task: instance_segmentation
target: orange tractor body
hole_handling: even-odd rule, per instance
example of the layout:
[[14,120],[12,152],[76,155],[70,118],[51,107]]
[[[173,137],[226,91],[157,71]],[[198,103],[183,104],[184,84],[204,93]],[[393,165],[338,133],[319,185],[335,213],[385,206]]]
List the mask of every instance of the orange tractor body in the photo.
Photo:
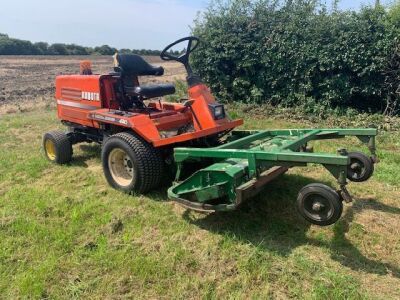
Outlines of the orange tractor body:
[[[215,119],[210,108],[214,105],[218,105],[208,88],[202,83],[189,88],[188,93],[191,102],[189,107],[179,103],[173,103],[154,101],[147,104],[146,108],[130,108],[124,111],[120,110],[120,102],[117,100],[119,96],[115,87],[119,79],[114,75],[61,75],[56,78],[56,95],[58,116],[62,121],[98,129],[103,129],[108,126],[132,130],[145,140],[157,147],[180,143],[228,131],[242,124],[242,120],[231,121],[225,116],[219,119]],[[180,128],[189,124],[193,124],[191,130],[178,134]],[[132,80],[138,83],[138,77]]]

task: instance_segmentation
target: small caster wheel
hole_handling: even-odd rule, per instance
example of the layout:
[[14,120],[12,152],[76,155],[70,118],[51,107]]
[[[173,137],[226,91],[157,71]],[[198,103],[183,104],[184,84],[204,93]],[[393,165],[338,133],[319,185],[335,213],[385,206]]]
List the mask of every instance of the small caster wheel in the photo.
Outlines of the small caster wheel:
[[297,208],[300,214],[308,221],[313,224],[321,226],[327,226],[333,224],[338,221],[341,216],[343,209],[343,204],[337,192],[330,187],[323,184],[313,183],[302,188],[297,197]]
[[350,163],[347,169],[347,177],[350,181],[357,182],[362,182],[366,181],[373,175],[374,169],[374,164],[371,158],[364,154],[359,152],[348,152],[348,156],[350,159]]

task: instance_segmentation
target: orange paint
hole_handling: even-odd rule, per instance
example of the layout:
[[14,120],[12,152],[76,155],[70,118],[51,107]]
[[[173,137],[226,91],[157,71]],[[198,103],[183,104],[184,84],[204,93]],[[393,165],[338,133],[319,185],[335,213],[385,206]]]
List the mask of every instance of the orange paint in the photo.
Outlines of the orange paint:
[[[118,96],[115,88],[118,81],[116,77],[109,75],[61,75],[56,78],[56,94],[58,117],[62,120],[80,125],[97,128],[102,128],[102,124],[131,130],[156,147],[167,146],[203,137],[232,129],[243,124],[242,120],[231,121],[226,118],[215,121],[208,105],[216,102],[208,87],[203,83],[190,88],[188,92],[191,101],[193,100],[192,109],[201,125],[199,127],[196,122],[191,110],[179,103],[151,102],[147,106],[148,110],[132,108],[125,112],[117,111],[119,107]],[[160,131],[173,131],[193,123],[194,130],[166,138],[161,137]],[[132,83],[139,85],[137,78]]]

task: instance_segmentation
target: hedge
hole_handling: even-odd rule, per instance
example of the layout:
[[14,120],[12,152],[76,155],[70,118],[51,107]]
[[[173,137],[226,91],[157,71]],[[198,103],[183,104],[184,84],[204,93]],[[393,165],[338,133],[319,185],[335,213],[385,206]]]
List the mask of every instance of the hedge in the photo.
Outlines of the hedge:
[[203,45],[193,56],[193,65],[195,69],[211,87],[220,99],[227,101],[238,101],[248,103],[269,103],[274,105],[291,106],[301,105],[311,111],[325,107],[341,109],[353,108],[361,111],[394,113],[398,111],[397,101],[399,96],[396,92],[400,83],[399,68],[399,15],[394,8],[390,11],[379,5],[372,7],[364,7],[357,11],[341,11],[334,7],[329,9],[318,1],[299,0],[301,1],[234,0],[230,1],[214,1],[203,14],[198,17],[193,28],[193,34],[201,38]]

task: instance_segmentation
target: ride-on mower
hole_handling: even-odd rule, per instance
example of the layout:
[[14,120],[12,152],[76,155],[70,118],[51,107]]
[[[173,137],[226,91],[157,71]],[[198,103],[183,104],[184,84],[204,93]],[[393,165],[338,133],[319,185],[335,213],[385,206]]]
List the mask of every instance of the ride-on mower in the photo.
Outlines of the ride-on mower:
[[[89,65],[82,64],[80,75],[61,75],[56,78],[56,94],[58,117],[68,128],[68,132],[52,131],[44,134],[43,145],[48,160],[61,164],[68,163],[72,157],[72,145],[84,142],[96,142],[102,145],[101,156],[104,174],[109,184],[116,189],[129,193],[133,192],[144,193],[157,188],[166,180],[168,171],[176,174],[173,184],[168,190],[169,198],[188,208],[200,211],[226,211],[235,209],[245,200],[255,195],[269,182],[292,167],[305,166],[310,163],[323,165],[338,181],[338,190],[319,183],[306,185],[298,194],[297,207],[300,214],[311,223],[323,226],[332,224],[340,218],[343,207],[342,201],[351,203],[352,199],[346,188],[347,181],[360,182],[370,178],[374,170],[374,164],[377,160],[375,146],[376,129],[303,129],[247,131],[234,129],[243,124],[242,120],[231,120],[225,111],[224,105],[217,102],[212,95],[210,90],[192,70],[189,63],[189,55],[200,45],[197,37],[188,37],[179,40],[166,47],[160,55],[163,60],[181,62],[187,71],[188,99],[184,99],[179,103],[169,103],[161,101],[160,97],[176,93],[173,84],[140,85],[139,76],[162,76],[164,68],[150,65],[140,55],[116,54],[114,58],[114,70],[108,74],[93,75]],[[314,153],[308,143],[317,140],[338,139],[346,136],[355,136],[368,146],[371,155],[341,149],[335,154]],[[183,42],[187,42],[186,51],[180,56],[172,56],[170,49]]]

